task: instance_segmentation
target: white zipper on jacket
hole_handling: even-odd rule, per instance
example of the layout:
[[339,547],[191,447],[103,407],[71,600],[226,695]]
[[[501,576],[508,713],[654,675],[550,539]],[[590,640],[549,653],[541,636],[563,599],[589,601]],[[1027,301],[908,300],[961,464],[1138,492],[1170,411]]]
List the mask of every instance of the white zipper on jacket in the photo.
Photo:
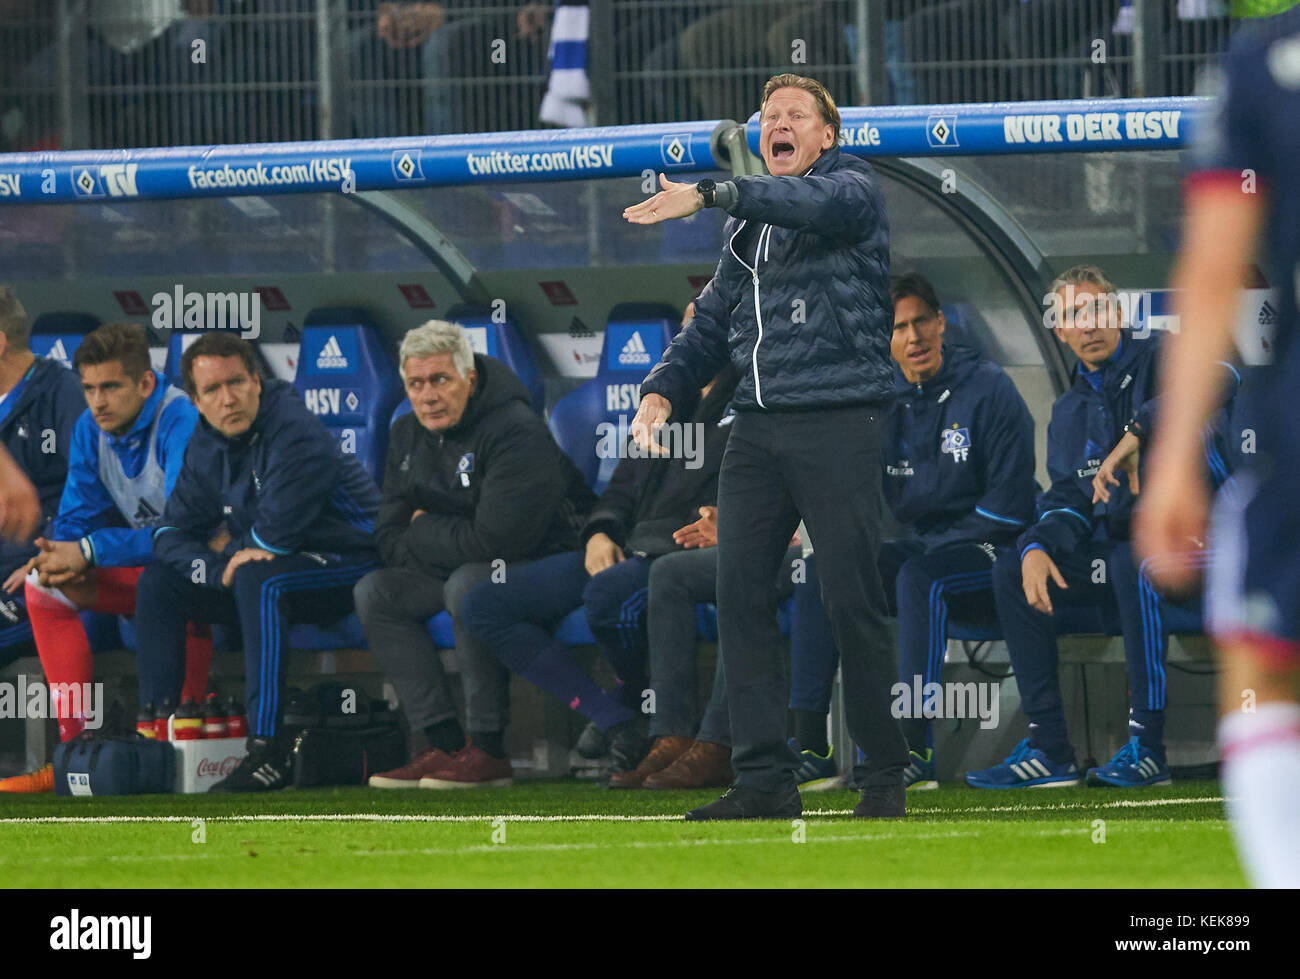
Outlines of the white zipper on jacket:
[[[728,248],[739,262],[751,272],[754,295],[755,314],[758,333],[751,358],[755,389],[755,398],[760,408],[767,408],[761,397],[761,386],[758,374],[757,355],[763,336],[759,288],[760,282],[757,270],[760,253],[766,261],[766,249],[770,247],[771,225],[765,225],[761,228],[755,250],[755,263],[752,267],[734,251],[734,241],[747,222],[743,220],[728,242]],[[764,235],[767,239],[765,244]]]

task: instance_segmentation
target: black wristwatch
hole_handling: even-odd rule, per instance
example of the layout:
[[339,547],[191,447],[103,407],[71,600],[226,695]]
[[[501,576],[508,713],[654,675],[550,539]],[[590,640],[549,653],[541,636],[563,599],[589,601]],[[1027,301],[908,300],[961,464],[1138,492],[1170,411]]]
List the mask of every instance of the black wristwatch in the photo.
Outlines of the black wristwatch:
[[715,205],[716,182],[708,177],[697,182],[695,189],[701,194],[706,208],[711,208]]

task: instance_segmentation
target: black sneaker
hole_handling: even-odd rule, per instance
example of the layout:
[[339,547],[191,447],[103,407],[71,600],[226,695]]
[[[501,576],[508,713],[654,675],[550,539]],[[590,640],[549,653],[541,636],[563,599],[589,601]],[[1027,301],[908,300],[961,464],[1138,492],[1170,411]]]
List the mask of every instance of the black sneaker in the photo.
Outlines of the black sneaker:
[[650,749],[651,741],[645,729],[646,725],[641,716],[635,716],[609,729],[607,733],[609,744],[609,754],[613,763],[612,772],[631,771],[638,766]]
[[699,821],[753,819],[797,819],[803,815],[801,798],[796,787],[792,783],[786,790],[769,792],[738,786],[729,789],[725,795],[711,803],[688,812],[684,818],[688,821]]
[[251,737],[247,741],[248,753],[233,772],[224,779],[210,787],[208,791],[215,793],[258,792],[282,789],[289,785],[292,779],[292,766],[289,746],[283,740]]
[[905,787],[901,784],[889,786],[874,786],[863,789],[860,801],[853,811],[853,815],[858,818],[876,819],[901,818],[905,817]]
[[589,722],[580,735],[576,744],[576,750],[581,757],[593,760],[603,757],[609,749],[609,744],[605,732],[593,722]]

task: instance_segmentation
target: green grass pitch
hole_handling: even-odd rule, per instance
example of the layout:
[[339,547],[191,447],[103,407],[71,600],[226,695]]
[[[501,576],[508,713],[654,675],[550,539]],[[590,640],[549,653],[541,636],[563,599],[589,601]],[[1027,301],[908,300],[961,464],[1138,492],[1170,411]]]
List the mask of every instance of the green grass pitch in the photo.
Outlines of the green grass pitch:
[[509,788],[450,792],[343,789],[281,792],[263,796],[182,796],[82,799],[45,796],[0,796],[0,879],[7,887],[931,887],[1212,888],[1245,886],[1233,852],[1217,783],[1191,782],[1153,790],[1117,791],[1086,789],[979,791],[958,787],[908,794],[909,816],[903,821],[859,821],[849,815],[857,796],[847,792],[807,793],[803,826],[785,822],[685,823],[680,814],[717,796],[715,792],[615,792],[576,782],[533,782]]

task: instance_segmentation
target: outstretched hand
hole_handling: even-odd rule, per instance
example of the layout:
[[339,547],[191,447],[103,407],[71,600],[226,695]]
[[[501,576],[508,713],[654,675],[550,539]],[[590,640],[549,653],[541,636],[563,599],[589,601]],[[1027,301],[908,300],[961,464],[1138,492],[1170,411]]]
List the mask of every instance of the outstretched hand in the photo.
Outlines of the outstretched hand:
[[705,202],[693,183],[680,183],[671,181],[661,172],[659,178],[662,190],[642,203],[625,208],[621,215],[629,222],[636,224],[654,224],[670,219],[690,216],[703,208]]
[[700,519],[675,531],[673,535],[674,541],[685,549],[717,546],[717,506],[703,506],[699,508]]
[[655,434],[660,430],[671,414],[671,403],[661,395],[651,393],[643,396],[630,427],[630,433],[638,446],[649,454],[659,456],[667,455],[669,450],[654,439]]

